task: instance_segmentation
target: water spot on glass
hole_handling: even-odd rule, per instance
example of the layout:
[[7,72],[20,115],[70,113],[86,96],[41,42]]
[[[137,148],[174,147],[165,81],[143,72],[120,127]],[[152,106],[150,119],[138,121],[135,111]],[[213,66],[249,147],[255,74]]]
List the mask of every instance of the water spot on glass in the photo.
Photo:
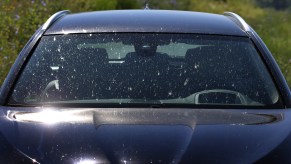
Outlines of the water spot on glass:
[[169,91],[168,94],[170,96],[174,93],[171,91]]
[[199,66],[200,65],[196,64],[194,66],[195,69],[199,68]]
[[184,86],[186,86],[188,84],[189,80],[189,78],[186,78],[185,83],[184,81]]

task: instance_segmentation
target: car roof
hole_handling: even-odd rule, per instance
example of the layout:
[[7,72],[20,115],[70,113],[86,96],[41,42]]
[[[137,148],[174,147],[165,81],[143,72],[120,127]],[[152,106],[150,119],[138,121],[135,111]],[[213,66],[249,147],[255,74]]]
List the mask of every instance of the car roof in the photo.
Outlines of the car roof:
[[111,32],[146,32],[169,33],[187,33],[210,34],[224,35],[247,36],[245,32],[233,21],[228,17],[224,15],[196,12],[185,11],[163,10],[111,10],[107,11],[98,11],[72,14],[68,14],[60,18],[47,29],[44,35],[64,34],[79,33],[88,33]]

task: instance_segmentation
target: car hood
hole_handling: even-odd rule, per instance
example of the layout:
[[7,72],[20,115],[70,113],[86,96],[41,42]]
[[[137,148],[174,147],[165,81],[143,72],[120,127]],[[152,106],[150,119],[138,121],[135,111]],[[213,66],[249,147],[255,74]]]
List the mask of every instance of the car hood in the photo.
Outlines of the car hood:
[[[0,119],[0,136],[1,142],[5,143],[6,147],[2,146],[3,152],[8,147],[15,156],[14,161],[18,157],[22,159],[27,158],[29,162],[50,163],[131,163],[191,163],[195,162],[210,163],[252,163],[268,155],[289,137],[290,130],[290,112],[286,110],[248,110],[216,109],[152,108],[97,108],[93,109],[63,108],[33,108],[3,107]],[[1,159],[5,159],[2,154]]]

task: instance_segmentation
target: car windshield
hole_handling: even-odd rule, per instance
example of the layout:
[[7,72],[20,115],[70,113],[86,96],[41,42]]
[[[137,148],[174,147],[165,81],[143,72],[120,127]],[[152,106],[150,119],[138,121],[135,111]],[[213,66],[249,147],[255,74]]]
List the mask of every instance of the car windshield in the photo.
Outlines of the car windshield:
[[75,106],[82,105],[86,106],[101,105],[108,107],[118,106],[157,105],[172,105],[176,106],[191,105],[205,105],[226,107],[231,106],[240,106],[247,107],[254,106],[265,107],[279,103],[280,98],[276,88],[259,54],[249,38],[244,37],[186,34],[132,33],[104,33],[102,34],[75,34],[43,36],[35,50],[31,56],[15,86],[9,101],[9,105],[70,105]]

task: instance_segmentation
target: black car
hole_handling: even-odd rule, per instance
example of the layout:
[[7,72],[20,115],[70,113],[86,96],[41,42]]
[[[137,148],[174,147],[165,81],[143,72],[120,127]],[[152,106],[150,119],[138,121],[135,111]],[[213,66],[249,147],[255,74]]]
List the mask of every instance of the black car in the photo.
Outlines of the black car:
[[222,15],[196,12],[151,10],[123,10],[121,11],[103,11],[71,14],[67,11],[62,11],[55,14],[35,33],[20,53],[2,87],[0,94],[0,163],[119,163],[123,164],[138,163],[268,163],[291,163],[291,92],[270,52],[254,30],[239,16],[228,11]]

